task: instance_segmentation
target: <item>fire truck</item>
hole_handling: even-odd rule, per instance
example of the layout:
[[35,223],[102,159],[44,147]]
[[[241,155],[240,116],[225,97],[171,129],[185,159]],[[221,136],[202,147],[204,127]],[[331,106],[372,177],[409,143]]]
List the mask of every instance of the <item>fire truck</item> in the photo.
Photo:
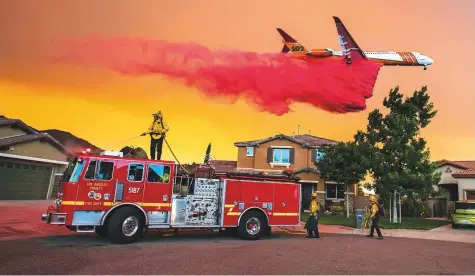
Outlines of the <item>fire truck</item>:
[[99,154],[80,153],[70,161],[61,181],[61,189],[56,198],[55,204],[49,206],[46,212],[42,214],[42,220],[49,224],[66,226],[69,230],[79,232],[94,232],[114,243],[132,243],[138,241],[148,229],[192,229],[206,229],[214,231],[231,231],[244,239],[255,240],[271,232],[271,226],[298,226],[300,221],[301,190],[296,178],[291,174],[275,177],[268,175],[257,176],[249,174],[230,173],[223,175],[216,175],[212,166],[201,165],[193,172],[184,172],[181,166],[175,162],[123,157],[121,152],[106,151]]

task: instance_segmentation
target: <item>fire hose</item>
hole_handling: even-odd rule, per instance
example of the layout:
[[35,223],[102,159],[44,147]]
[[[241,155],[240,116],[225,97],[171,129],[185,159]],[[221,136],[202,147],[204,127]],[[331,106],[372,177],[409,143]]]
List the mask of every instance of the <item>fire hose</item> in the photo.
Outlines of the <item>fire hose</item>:
[[363,230],[367,228],[369,226],[370,226],[371,221],[370,216],[371,218],[371,214],[367,206],[365,209],[365,213],[362,224],[361,225],[361,229]]
[[163,138],[167,146],[175,159],[182,169],[188,174],[190,174],[190,172],[181,164],[176,156],[173,151],[171,147],[165,137]]

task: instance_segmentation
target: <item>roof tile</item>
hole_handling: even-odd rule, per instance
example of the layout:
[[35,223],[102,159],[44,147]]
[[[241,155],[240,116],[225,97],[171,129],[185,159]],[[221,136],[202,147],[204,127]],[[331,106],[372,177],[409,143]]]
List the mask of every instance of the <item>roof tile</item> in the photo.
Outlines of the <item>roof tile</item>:
[[307,134],[299,135],[288,136],[283,134],[279,134],[274,136],[263,139],[257,140],[238,142],[237,141],[234,145],[238,147],[251,146],[256,146],[263,143],[274,140],[279,139],[284,139],[309,147],[317,147],[328,144],[334,144],[339,142],[334,140],[315,136]]

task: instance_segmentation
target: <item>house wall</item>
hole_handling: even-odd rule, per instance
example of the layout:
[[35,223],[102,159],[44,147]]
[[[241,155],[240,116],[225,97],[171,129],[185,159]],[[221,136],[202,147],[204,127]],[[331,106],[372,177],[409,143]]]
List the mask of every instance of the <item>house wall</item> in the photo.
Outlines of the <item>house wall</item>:
[[281,140],[277,139],[262,144],[254,148],[254,156],[250,157],[246,156],[246,147],[240,147],[238,152],[237,167],[239,169],[248,169],[252,168],[256,170],[281,171],[288,168],[284,166],[277,166],[272,167],[270,163],[267,163],[267,152],[269,147],[290,147],[295,150],[294,157],[294,163],[289,165],[289,169],[295,169],[307,167],[311,166],[315,167],[311,161],[311,149],[305,148],[298,144],[284,139]]
[[3,126],[1,127],[0,128],[0,138],[8,137],[12,136],[28,134],[22,130],[18,128],[13,128],[10,126]]
[[[439,182],[439,184],[456,184],[459,182],[453,176],[452,178],[452,174],[462,170],[465,170],[449,165],[445,165],[436,169],[436,172],[442,172],[441,179]],[[435,187],[436,189],[439,187]]]
[[12,146],[13,150],[0,150],[1,153],[31,157],[67,162],[67,157],[64,153],[53,146],[47,142],[43,142],[36,140],[37,141],[32,141],[14,145]]
[[469,191],[475,191],[475,178],[459,178],[458,180],[459,190],[458,188],[459,194],[459,200],[466,200],[467,198],[466,193],[467,189]]

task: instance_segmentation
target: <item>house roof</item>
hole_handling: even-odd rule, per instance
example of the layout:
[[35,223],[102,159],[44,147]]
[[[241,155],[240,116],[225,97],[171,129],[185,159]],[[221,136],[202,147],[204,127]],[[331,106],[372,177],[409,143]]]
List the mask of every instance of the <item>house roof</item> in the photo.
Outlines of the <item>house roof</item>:
[[440,167],[446,165],[450,165],[463,169],[475,169],[475,160],[456,161],[452,161],[444,159],[441,160],[437,162],[437,167]]
[[0,115],[0,126],[11,126],[19,128],[23,130],[27,133],[30,134],[34,134],[39,132],[35,129],[29,126],[22,121],[18,119],[11,119],[6,117],[2,115],[1,117]]
[[312,172],[318,174],[320,174],[320,172],[317,168],[309,167],[304,167],[306,168],[302,168],[295,170],[294,169],[294,174],[297,174],[303,172]]
[[475,170],[473,167],[472,169],[462,170],[464,171],[459,171],[451,175],[455,178],[475,178]]
[[35,134],[30,134],[14,136],[1,139],[0,140],[0,148],[9,147],[13,146],[14,145],[32,141],[39,140],[46,140],[52,143],[52,145],[56,147],[68,155],[72,154],[60,143],[55,139],[48,134],[46,133],[37,133]]
[[271,141],[279,139],[284,139],[301,145],[305,147],[317,147],[328,144],[334,144],[338,143],[338,141],[310,135],[309,134],[289,136],[283,134],[279,134],[264,139],[258,140],[246,141],[233,143],[237,147],[259,146],[261,144]]
[[210,160],[210,164],[214,169],[216,174],[217,173],[222,173],[235,172],[237,167],[237,161],[219,160]]

